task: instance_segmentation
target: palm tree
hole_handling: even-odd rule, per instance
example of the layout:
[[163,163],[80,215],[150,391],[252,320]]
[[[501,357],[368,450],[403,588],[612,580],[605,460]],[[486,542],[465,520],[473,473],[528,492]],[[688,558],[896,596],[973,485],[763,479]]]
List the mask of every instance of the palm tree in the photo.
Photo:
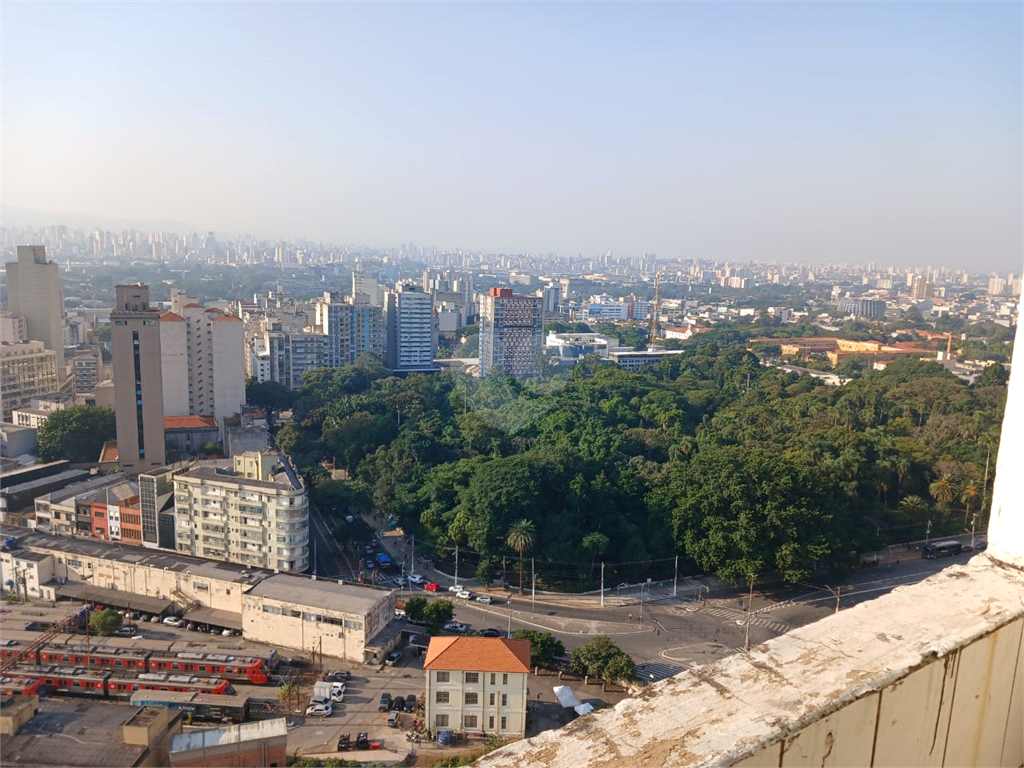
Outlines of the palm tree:
[[966,525],[967,520],[970,515],[971,505],[980,497],[980,491],[978,483],[973,480],[967,480],[960,490],[960,495],[959,499],[961,503],[965,504],[966,511],[965,512],[964,525]]
[[956,498],[958,489],[955,481],[953,477],[947,473],[942,473],[938,478],[929,485],[929,493],[935,500],[941,503],[950,503]]
[[520,519],[511,525],[508,532],[506,541],[509,546],[518,553],[520,558],[519,579],[519,594],[523,595],[523,559],[525,551],[532,548],[535,544],[535,527],[533,522],[527,519]]

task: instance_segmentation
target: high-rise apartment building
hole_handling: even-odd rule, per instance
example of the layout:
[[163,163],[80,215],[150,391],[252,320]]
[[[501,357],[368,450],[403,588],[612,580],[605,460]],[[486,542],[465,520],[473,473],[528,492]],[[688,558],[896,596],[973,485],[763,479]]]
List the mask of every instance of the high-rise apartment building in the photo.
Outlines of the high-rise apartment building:
[[387,293],[384,314],[387,339],[387,366],[398,372],[429,371],[436,370],[433,363],[437,342],[437,333],[434,318],[432,295],[424,292],[412,283],[400,283],[394,290]]
[[45,348],[43,341],[32,340],[15,343],[0,343],[0,420],[11,421],[13,410],[27,408],[34,398],[55,392],[59,389],[58,369],[56,352]]
[[494,369],[513,376],[520,377],[537,374],[539,356],[542,352],[544,340],[543,331],[543,298],[535,296],[515,296],[510,288],[491,288],[488,295],[482,297],[480,316],[480,376],[484,377]]
[[28,339],[42,341],[46,349],[56,352],[58,377],[64,378],[64,348],[63,303],[58,266],[55,262],[46,261],[45,246],[17,246],[18,261],[6,263],[8,308],[11,313],[25,318]]
[[0,343],[16,343],[28,340],[27,325],[25,318],[23,316],[7,311],[0,311]]
[[254,567],[278,569],[284,571],[304,571],[309,565],[309,529],[308,500],[303,482],[284,456],[275,453],[247,452],[235,455],[231,461],[211,462],[200,467],[174,476],[176,544],[177,552],[228,561]]
[[364,352],[373,354],[383,362],[385,355],[385,340],[382,307],[368,304],[357,305],[342,301],[340,296],[326,291],[316,305],[316,325],[326,337],[326,350],[324,364],[330,367],[354,364]]
[[352,295],[354,304],[369,304],[375,306],[379,306],[383,305],[386,292],[385,288],[380,283],[357,270],[352,273]]
[[148,285],[116,285],[116,303],[110,315],[115,391],[115,407],[119,461],[121,468],[131,476],[165,464],[163,387],[162,383],[160,313],[150,307]]

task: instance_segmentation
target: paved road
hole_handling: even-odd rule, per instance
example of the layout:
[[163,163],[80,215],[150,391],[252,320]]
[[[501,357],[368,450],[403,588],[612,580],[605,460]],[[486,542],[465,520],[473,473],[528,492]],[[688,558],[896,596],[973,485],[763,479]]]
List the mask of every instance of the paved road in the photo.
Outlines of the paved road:
[[351,565],[341,546],[331,533],[328,524],[318,509],[311,502],[309,506],[310,528],[310,551],[311,565],[309,571],[319,577],[352,580],[356,578]]

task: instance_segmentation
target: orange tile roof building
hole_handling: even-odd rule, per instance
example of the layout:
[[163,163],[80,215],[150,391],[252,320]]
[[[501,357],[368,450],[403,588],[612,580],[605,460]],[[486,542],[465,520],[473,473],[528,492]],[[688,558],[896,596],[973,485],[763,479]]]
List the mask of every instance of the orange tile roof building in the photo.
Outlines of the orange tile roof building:
[[475,734],[496,734],[501,736],[521,738],[525,735],[528,692],[527,684],[530,667],[530,644],[528,640],[476,637],[433,637],[430,641],[424,663],[426,678],[425,720],[432,731],[452,730]]

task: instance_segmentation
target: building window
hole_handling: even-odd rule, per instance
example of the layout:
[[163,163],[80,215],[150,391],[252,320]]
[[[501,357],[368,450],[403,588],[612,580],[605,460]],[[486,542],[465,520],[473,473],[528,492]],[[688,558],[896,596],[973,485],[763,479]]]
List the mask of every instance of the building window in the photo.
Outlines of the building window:
[[450,703],[450,693],[446,691],[437,691],[436,694],[436,699],[435,703],[442,704],[446,704]]
[[479,684],[479,673],[475,672],[465,672],[465,684]]
[[477,726],[477,721],[478,719],[476,715],[464,715],[464,728],[469,729],[475,729]]
[[501,705],[503,706],[507,706],[507,694],[503,693],[501,697]]
[[491,706],[495,705],[495,693],[490,693],[489,698],[489,703]]
[[465,692],[465,705],[474,705],[478,704],[478,693],[474,692]]
[[500,720],[500,729],[503,731],[507,729],[507,718],[503,715]]
[[446,683],[450,682],[450,675],[449,671],[439,671],[435,673],[436,675],[435,679],[437,683]]
[[496,674],[494,673],[490,673],[490,685],[495,685],[496,681]]
[[494,729],[495,719],[493,715],[489,717],[489,723],[488,727],[490,731]]
[[508,674],[504,672],[502,682],[503,686],[508,684]]
[[448,727],[449,723],[449,716],[446,714],[437,714],[435,717],[435,727]]

